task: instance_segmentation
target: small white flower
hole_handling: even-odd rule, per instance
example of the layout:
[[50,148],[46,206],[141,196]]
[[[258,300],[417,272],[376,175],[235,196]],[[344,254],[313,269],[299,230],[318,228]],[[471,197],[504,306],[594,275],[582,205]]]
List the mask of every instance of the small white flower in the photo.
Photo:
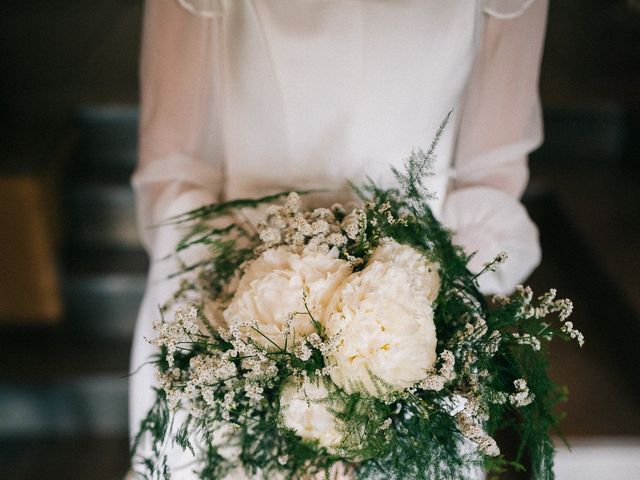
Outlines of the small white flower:
[[484,268],[488,271],[490,271],[494,272],[497,270],[498,266],[504,263],[508,258],[508,254],[506,251],[502,251],[496,255],[493,260],[489,262],[484,264]]
[[478,447],[485,455],[490,456],[496,456],[500,455],[500,450],[497,444],[493,438],[488,435],[480,439],[478,443]]
[[174,355],[179,349],[181,344],[192,342],[192,336],[198,334],[199,330],[197,325],[198,317],[198,311],[196,307],[191,307],[185,310],[178,308],[176,311],[172,322],[157,321],[153,323],[153,327],[159,335],[155,338],[147,341],[151,344],[159,348],[163,347],[166,348],[166,360],[170,368],[174,366]]
[[509,399],[510,403],[516,407],[521,407],[526,406],[532,403],[534,399],[534,395],[530,392],[527,384],[524,379],[518,379],[514,381],[514,385],[516,389],[516,393],[509,395]]
[[331,209],[323,208],[317,208],[312,211],[311,216],[314,218],[318,218],[326,220],[329,222],[333,222],[334,218],[334,215]]
[[251,383],[245,383],[245,393],[247,397],[251,400],[255,402],[260,402],[263,398],[263,391],[264,391],[263,387],[257,384]]
[[441,354],[442,364],[437,373],[430,373],[425,379],[420,382],[419,387],[425,390],[438,391],[442,390],[447,382],[451,381],[455,376],[455,372],[454,368],[455,364],[455,358],[452,352],[445,350]]
[[502,251],[495,257],[494,261],[499,264],[504,263],[508,258],[508,254],[506,251]]
[[378,210],[379,213],[383,213],[391,208],[391,206],[389,202],[384,202],[386,203],[381,204]]
[[391,427],[392,423],[392,419],[391,418],[386,418],[382,425],[380,429],[383,430],[387,430]]
[[486,434],[482,427],[474,422],[467,414],[461,412],[455,416],[458,428],[461,434],[477,444],[479,450],[487,456],[498,456],[500,453],[499,447],[493,438]]
[[232,410],[236,408],[237,404],[235,400],[235,392],[231,391],[225,393],[224,398],[222,404],[223,409],[224,409],[228,411]]
[[475,342],[488,333],[488,327],[486,322],[483,318],[479,316],[475,316],[473,320],[465,324],[464,329],[458,332],[457,336],[460,342],[469,343]]
[[524,303],[528,304],[532,302],[533,297],[533,293],[532,289],[528,286],[518,285],[516,288],[516,293],[523,299]]
[[299,232],[294,232],[291,237],[291,244],[296,246],[300,246],[304,245],[305,241],[305,236],[303,233]]
[[505,305],[509,304],[511,300],[508,296],[502,295],[494,295],[492,298],[492,302],[496,304],[497,305]]
[[285,209],[289,212],[293,214],[297,213],[301,209],[302,203],[301,199],[298,193],[292,191],[288,196],[285,205]]
[[346,244],[347,242],[347,238],[343,235],[339,233],[332,233],[327,236],[327,243],[333,246],[340,247]]
[[481,423],[487,421],[489,417],[487,409],[484,403],[476,396],[472,393],[467,395],[466,400],[464,411],[468,416]]
[[306,237],[309,237],[313,235],[313,230],[311,225],[305,217],[305,216],[299,213],[294,218],[291,225],[300,234]]
[[440,356],[443,362],[439,370],[438,374],[444,378],[448,381],[452,380],[455,376],[454,365],[455,367],[455,358],[452,352],[448,350],[444,350]]
[[186,312],[179,310],[176,313],[176,317],[179,323],[182,327],[187,335],[195,335],[199,333],[199,329],[197,324],[198,320],[198,309],[192,305]]
[[278,205],[269,205],[266,210],[265,214],[267,217],[278,216],[282,215],[283,211],[283,207],[282,207]]
[[581,348],[584,344],[584,336],[579,330],[575,329],[571,321],[566,321],[561,328],[561,331],[568,334],[572,339],[576,339]]
[[311,227],[312,231],[312,235],[319,235],[328,233],[330,228],[329,224],[326,220],[320,219],[312,223]]
[[[329,255],[331,249],[329,245],[326,241],[325,235],[316,235],[310,239],[308,243],[304,248],[303,252],[306,254],[316,254]],[[336,255],[332,255],[337,257],[337,250]]]
[[364,261],[362,258],[353,256],[347,253],[346,258],[346,259],[350,264],[353,268],[362,264]]
[[318,350],[322,349],[323,343],[323,342],[321,338],[318,334],[314,332],[314,333],[310,334],[306,339],[312,346]]
[[268,227],[263,229],[259,232],[260,240],[268,246],[276,245],[280,243],[282,239],[281,231],[278,228]]
[[301,339],[296,341],[296,345],[294,351],[295,356],[301,360],[306,361],[310,359],[312,355],[312,351],[309,347],[305,339]]
[[488,394],[489,402],[493,404],[499,405],[503,405],[508,402],[509,397],[507,393],[498,391],[490,391]]
[[342,228],[346,234],[348,238],[354,240],[358,238],[362,225],[361,219],[359,214],[355,212],[350,212],[344,219],[342,223]]
[[486,353],[493,355],[498,352],[502,337],[498,330],[494,330],[490,335],[484,348]]
[[563,322],[572,314],[573,310],[573,303],[568,299],[563,299],[555,301],[555,310],[559,312],[559,321]]
[[446,381],[442,376],[435,374],[430,374],[429,376],[420,382],[420,388],[426,390],[435,391],[439,391],[443,389]]
[[392,225],[396,223],[396,219],[389,210],[386,213],[386,219],[389,224]]
[[541,344],[540,340],[536,337],[532,335],[528,334],[523,334],[521,335],[517,333],[512,333],[513,337],[516,339],[516,343],[523,345],[529,345],[535,351],[539,351],[541,348]]

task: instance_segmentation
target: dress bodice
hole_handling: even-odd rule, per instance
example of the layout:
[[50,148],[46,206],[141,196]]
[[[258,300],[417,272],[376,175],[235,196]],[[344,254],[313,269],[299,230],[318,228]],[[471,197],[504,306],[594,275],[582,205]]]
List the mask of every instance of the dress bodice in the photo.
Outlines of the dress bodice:
[[229,197],[250,195],[260,191],[317,187],[342,188],[346,178],[360,182],[366,175],[383,183],[390,181],[390,165],[397,165],[415,148],[428,147],[440,123],[451,109],[454,113],[440,145],[433,186],[441,202],[445,194],[455,143],[458,114],[477,48],[479,14],[468,2],[409,0],[387,2],[359,0],[333,1],[267,0],[252,1],[233,0],[221,20],[223,35],[221,56],[224,63],[223,114],[226,172],[225,194]]

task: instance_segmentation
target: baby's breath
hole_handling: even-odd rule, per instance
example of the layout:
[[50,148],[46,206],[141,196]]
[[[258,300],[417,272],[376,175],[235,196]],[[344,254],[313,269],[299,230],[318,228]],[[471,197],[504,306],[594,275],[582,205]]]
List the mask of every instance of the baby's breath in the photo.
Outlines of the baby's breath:
[[[494,436],[500,429],[513,429],[521,440],[518,450],[529,454],[533,478],[551,478],[553,448],[548,431],[558,427],[554,406],[563,396],[546,374],[546,344],[555,337],[575,339],[581,347],[585,337],[568,319],[574,306],[552,289],[538,297],[528,286],[519,286],[513,295],[494,296],[490,307],[478,287],[478,276],[498,269],[507,259],[506,252],[499,253],[476,275],[466,269],[470,257],[452,243],[450,232],[437,221],[428,204],[432,196],[425,190],[424,177],[429,174],[446,120],[428,151],[416,150],[407,158],[404,171],[394,170],[398,187],[383,189],[371,181],[353,189],[362,201],[354,207],[335,204],[329,208],[305,208],[302,195],[291,191],[259,199],[242,199],[203,207],[175,218],[193,228],[175,249],[178,253],[196,244],[208,247],[211,257],[198,265],[184,265],[185,272],[195,272],[160,310],[166,317],[154,324],[156,336],[149,340],[159,351],[156,361],[157,399],[142,423],[133,448],[135,469],[150,478],[161,478],[170,472],[163,453],[173,444],[193,453],[202,478],[220,478],[237,468],[252,476],[259,471],[264,478],[309,478],[314,475],[329,475],[343,461],[362,478],[462,479],[472,465],[483,464],[498,470],[519,460],[503,458]],[[378,299],[362,302],[374,328],[327,330],[327,312],[311,301],[313,288],[298,284],[304,311],[277,311],[278,333],[261,331],[261,324],[249,315],[228,312],[244,275],[263,253],[274,250],[343,262],[348,275],[363,276],[375,251],[390,239],[410,247],[438,267],[438,290],[422,304],[435,323],[436,336],[428,365],[418,367],[407,388],[395,389],[367,367],[367,389],[361,379],[335,377],[345,372],[335,357],[354,336],[380,335],[372,357],[388,366],[401,359],[398,372],[415,371],[418,359],[405,356],[408,343],[393,344],[394,314],[380,320],[372,309]],[[336,323],[348,319],[356,301],[338,302],[331,291],[324,303],[331,303]],[[210,221],[220,218],[232,212],[244,221],[212,230]],[[253,226],[243,209],[265,206],[263,218]],[[476,444],[475,452],[463,452],[459,447],[464,438]],[[277,306],[279,290],[267,298]],[[309,329],[298,332],[301,318]]]

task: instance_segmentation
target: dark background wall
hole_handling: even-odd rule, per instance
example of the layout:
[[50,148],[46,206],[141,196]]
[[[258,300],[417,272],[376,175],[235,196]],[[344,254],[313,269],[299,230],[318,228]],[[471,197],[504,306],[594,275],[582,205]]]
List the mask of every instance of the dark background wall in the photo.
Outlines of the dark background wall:
[[[100,479],[120,478],[127,468],[126,408],[128,353],[135,315],[145,281],[146,258],[137,239],[129,177],[135,164],[137,75],[141,2],[132,0],[86,1],[5,0],[0,7],[0,306],[0,438],[0,478],[13,479],[41,478]],[[531,159],[532,179],[525,200],[541,231],[545,260],[530,281],[540,289],[552,285],[576,302],[575,324],[587,334],[587,345],[581,350],[560,344],[553,352],[552,374],[571,391],[564,431],[579,445],[591,441],[607,452],[638,453],[640,442],[640,390],[635,369],[639,359],[635,342],[640,332],[640,28],[640,15],[631,13],[623,0],[551,0],[548,34],[541,79],[547,142]],[[630,450],[620,441],[631,437]]]

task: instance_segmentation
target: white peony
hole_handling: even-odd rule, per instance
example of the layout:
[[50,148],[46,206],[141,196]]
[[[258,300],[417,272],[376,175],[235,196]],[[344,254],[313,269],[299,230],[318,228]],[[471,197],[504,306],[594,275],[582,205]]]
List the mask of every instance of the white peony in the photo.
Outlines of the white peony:
[[425,378],[436,362],[436,334],[430,298],[436,298],[438,281],[434,265],[430,267],[416,257],[420,253],[411,254],[403,247],[389,243],[382,245],[383,251],[374,253],[366,267],[360,272],[353,274],[335,294],[322,321],[329,335],[341,334],[341,339],[336,349],[328,357],[332,381],[349,392],[360,387],[376,397],[379,392],[371,378],[370,373],[381,379],[394,391],[400,391]]
[[295,431],[296,435],[308,440],[317,440],[319,444],[330,451],[340,443],[341,437],[337,427],[339,420],[330,412],[326,402],[329,391],[321,379],[316,383],[306,379],[302,385],[294,382],[288,383],[283,389],[280,396],[281,412],[284,426]]
[[414,288],[423,291],[431,302],[435,301],[440,289],[439,264],[429,261],[425,256],[410,246],[400,244],[394,240],[389,238],[384,238],[371,256],[369,262],[391,262],[396,266],[403,268],[411,273],[413,280],[413,284]]
[[[338,258],[338,252],[334,251],[327,254],[307,252],[300,252],[290,247],[283,246],[266,251],[249,265],[241,279],[230,305],[223,313],[225,321],[231,326],[254,322],[260,333],[249,327],[242,327],[241,330],[266,348],[273,349],[275,344],[282,348],[285,343],[285,326],[291,315],[305,311],[303,292],[308,289],[307,305],[313,313],[315,318],[319,320],[336,289],[352,271],[349,263]],[[287,344],[292,345],[294,333],[296,337],[312,333],[315,329],[308,315],[293,315]]]

